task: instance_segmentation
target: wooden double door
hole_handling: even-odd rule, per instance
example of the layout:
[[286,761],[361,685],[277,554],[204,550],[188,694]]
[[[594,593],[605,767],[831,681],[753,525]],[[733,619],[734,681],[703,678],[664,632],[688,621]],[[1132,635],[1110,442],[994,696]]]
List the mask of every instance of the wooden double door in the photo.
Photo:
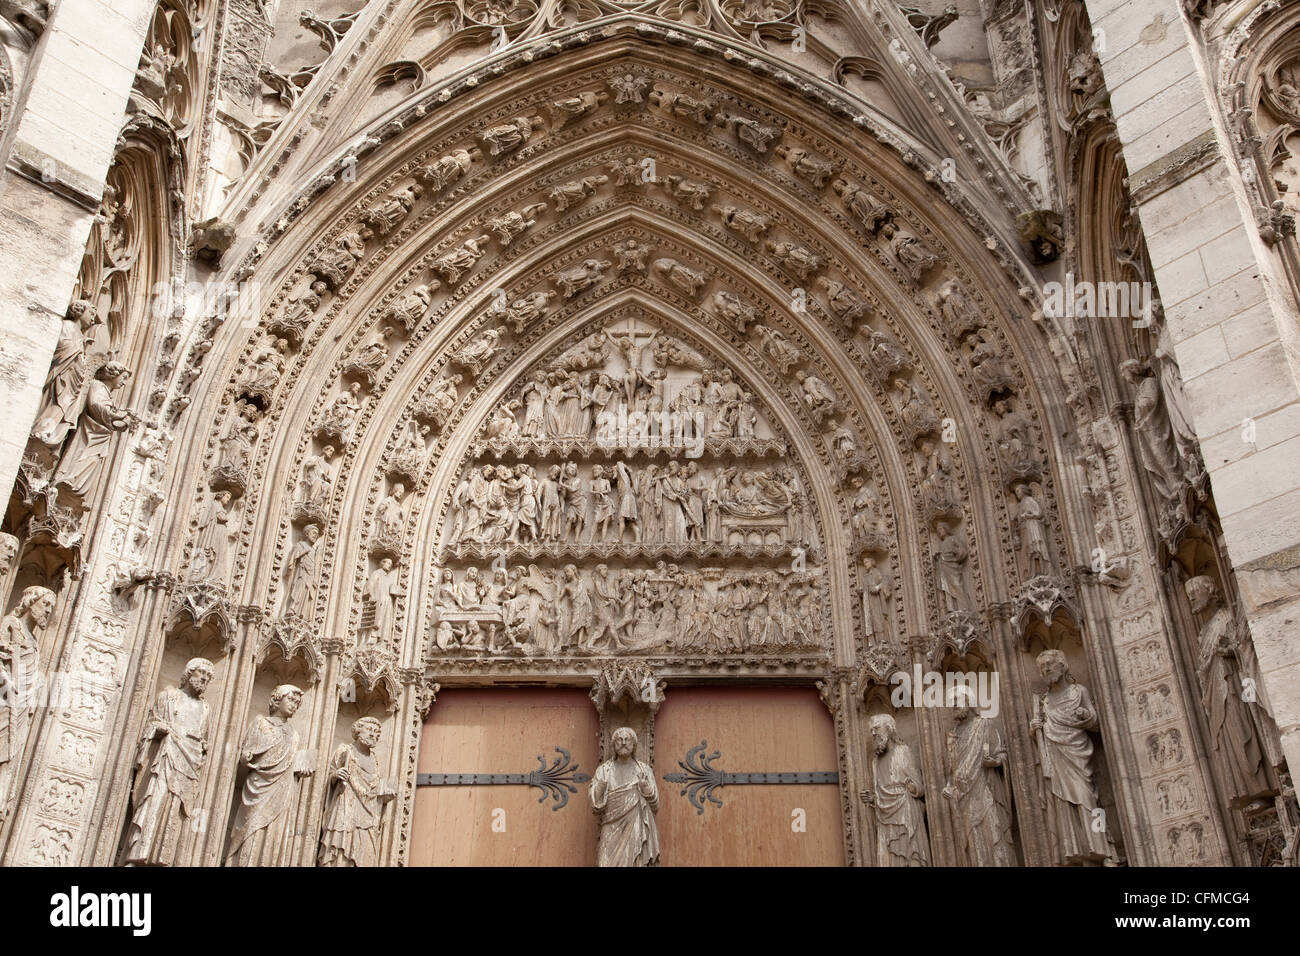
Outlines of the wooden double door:
[[[673,687],[655,717],[653,766],[660,794],[659,827],[662,866],[843,865],[842,816],[833,723],[813,688]],[[589,806],[588,781],[598,762],[600,722],[586,690],[562,689],[449,689],[440,694],[422,734],[410,861],[412,865],[593,866],[599,823]],[[710,791],[706,784],[717,779],[699,771],[733,774],[795,774],[818,781],[792,784],[728,782]]]

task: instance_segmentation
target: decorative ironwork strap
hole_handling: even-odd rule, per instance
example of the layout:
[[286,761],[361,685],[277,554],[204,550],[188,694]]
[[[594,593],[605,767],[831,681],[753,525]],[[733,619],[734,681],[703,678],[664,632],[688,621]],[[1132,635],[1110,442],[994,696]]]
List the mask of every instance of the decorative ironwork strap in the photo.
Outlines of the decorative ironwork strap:
[[571,793],[577,793],[576,783],[590,782],[591,775],[580,772],[577,764],[570,764],[571,756],[569,751],[557,746],[554,750],[561,755],[548,767],[544,756],[538,755],[540,769],[525,773],[423,773],[417,775],[417,786],[437,786],[524,785],[542,790],[537,802],[542,803],[549,797],[554,801],[551,810],[557,811],[566,805]]
[[688,798],[699,814],[704,812],[704,799],[722,808],[722,801],[714,795],[715,791],[725,785],[796,784],[839,784],[838,771],[820,772],[727,772],[713,767],[712,762],[720,757],[720,750],[715,750],[696,761],[700,754],[707,749],[707,741],[702,740],[699,745],[691,748],[679,765],[685,773],[666,773],[663,778],[669,782],[686,784],[679,793]]

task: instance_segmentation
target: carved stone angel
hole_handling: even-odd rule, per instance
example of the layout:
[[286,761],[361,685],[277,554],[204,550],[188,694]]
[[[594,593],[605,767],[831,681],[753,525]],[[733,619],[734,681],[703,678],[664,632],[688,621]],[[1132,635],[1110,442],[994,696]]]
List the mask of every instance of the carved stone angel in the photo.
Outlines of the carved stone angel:
[[522,335],[526,328],[547,313],[550,301],[555,298],[556,293],[552,291],[536,291],[517,298],[510,302],[506,310],[506,320],[516,335]]

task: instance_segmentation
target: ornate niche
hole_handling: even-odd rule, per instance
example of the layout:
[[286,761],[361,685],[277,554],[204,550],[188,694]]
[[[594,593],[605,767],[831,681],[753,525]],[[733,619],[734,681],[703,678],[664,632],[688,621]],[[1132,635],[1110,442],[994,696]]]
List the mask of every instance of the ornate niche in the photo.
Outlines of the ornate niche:
[[631,655],[706,663],[726,659],[816,662],[829,657],[827,577],[803,468],[792,461],[770,414],[731,368],[659,323],[631,309],[596,320],[549,357],[527,369],[493,411],[459,467],[439,527],[428,653],[434,659],[564,660]]

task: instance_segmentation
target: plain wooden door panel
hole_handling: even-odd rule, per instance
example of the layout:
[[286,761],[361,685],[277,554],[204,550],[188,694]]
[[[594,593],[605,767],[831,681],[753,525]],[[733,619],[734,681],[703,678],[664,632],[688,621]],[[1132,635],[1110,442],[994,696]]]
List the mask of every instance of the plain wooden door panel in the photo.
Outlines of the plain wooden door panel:
[[[720,808],[706,801],[702,815],[680,791],[683,785],[663,780],[665,774],[680,771],[678,764],[690,748],[707,739],[709,751],[722,751],[713,768],[733,772],[838,771],[833,721],[815,690],[799,688],[670,688],[655,720],[655,770],[662,800],[657,818],[661,841],[661,864],[666,866],[843,865],[842,815],[838,785],[731,785],[715,792],[724,805]],[[806,832],[794,829],[801,809]]]
[[[589,806],[588,784],[580,783],[566,805],[555,812],[551,798],[539,804],[539,790],[525,786],[427,786],[417,788],[414,811],[411,865],[486,866],[578,866],[594,864],[598,824]],[[599,718],[585,689],[451,689],[440,693],[423,731],[418,773],[526,773],[539,768],[538,755],[545,756],[548,767],[557,756],[555,746],[565,747],[583,774],[594,773],[598,750]],[[504,819],[504,832],[494,832],[493,823]]]

